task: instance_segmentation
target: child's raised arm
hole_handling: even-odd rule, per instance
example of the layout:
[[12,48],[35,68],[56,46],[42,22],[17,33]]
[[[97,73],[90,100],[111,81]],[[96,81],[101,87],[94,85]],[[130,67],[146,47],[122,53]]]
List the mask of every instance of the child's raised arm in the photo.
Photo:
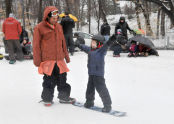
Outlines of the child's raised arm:
[[83,51],[88,54],[90,52],[91,48],[83,44],[79,44],[77,47],[81,49]]

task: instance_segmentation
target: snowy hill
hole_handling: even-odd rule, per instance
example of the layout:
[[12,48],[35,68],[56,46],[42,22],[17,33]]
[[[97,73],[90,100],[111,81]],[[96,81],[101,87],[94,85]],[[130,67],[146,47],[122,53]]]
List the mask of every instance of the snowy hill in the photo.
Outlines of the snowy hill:
[[[37,73],[37,68],[33,65],[33,61],[18,62],[14,65],[9,65],[7,60],[0,60],[0,85],[0,96],[1,100],[0,105],[0,124],[71,124],[122,124],[173,124],[174,122],[173,114],[174,108],[174,85],[173,81],[174,65],[174,51],[159,51],[160,57],[153,56],[145,58],[127,58],[125,54],[121,54],[122,58],[113,58],[111,52],[108,52],[106,59],[106,70],[105,77],[107,86],[110,92],[113,104],[112,105],[113,109],[117,110],[126,111],[128,115],[125,117],[119,118],[110,116],[102,113],[94,112],[90,110],[80,108],[72,106],[73,105],[60,104],[57,99],[57,92],[55,89],[55,96],[54,100],[55,104],[51,107],[45,107],[39,102],[42,89],[42,76]],[[72,87],[72,91],[71,96],[82,102],[85,102],[85,94],[88,77],[87,72],[87,54],[78,51],[71,59],[71,63],[67,65],[71,70],[68,74],[68,83],[70,83]],[[95,104],[102,107],[101,100],[96,92],[96,97]]]

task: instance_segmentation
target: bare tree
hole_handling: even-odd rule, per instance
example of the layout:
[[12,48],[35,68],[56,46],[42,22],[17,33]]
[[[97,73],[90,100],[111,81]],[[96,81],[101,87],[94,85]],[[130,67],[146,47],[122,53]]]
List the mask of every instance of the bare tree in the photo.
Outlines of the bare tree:
[[157,20],[157,28],[156,37],[158,40],[159,36],[159,32],[160,22],[161,8],[158,9]]
[[165,13],[162,9],[161,18],[161,35],[163,39],[165,35]]
[[138,2],[139,3],[139,0],[137,2],[133,2],[135,3],[135,6],[136,16],[137,20],[138,28],[141,29],[141,23],[139,15],[140,11],[139,5],[136,3]]
[[153,33],[150,22],[150,16],[148,6],[148,2],[146,1],[142,1],[142,0],[139,2],[137,2],[139,0],[136,1],[138,5],[141,7],[143,14],[145,18],[146,30],[146,35],[149,36],[153,36]]
[[99,9],[99,14],[100,12],[102,16],[101,16],[103,20],[103,21],[107,21],[105,10],[104,6],[106,6],[106,0],[98,0],[100,11]]
[[9,17],[9,15],[12,11],[12,0],[5,0],[6,8],[6,17]]
[[146,1],[155,3],[157,5],[162,8],[163,12],[168,15],[171,21],[171,27],[174,27],[174,1],[172,0],[164,0],[166,1],[160,0],[144,0]]
[[71,1],[69,0],[65,0],[66,4],[66,11],[71,12],[72,12]]
[[89,33],[91,33],[91,0],[88,0],[88,16],[89,28]]
[[39,1],[39,5],[38,18],[38,23],[42,21],[42,2],[44,1],[40,0]]
[[[78,19],[80,16],[80,0],[76,0],[75,5],[75,15]],[[79,28],[79,20],[77,23],[77,31]]]

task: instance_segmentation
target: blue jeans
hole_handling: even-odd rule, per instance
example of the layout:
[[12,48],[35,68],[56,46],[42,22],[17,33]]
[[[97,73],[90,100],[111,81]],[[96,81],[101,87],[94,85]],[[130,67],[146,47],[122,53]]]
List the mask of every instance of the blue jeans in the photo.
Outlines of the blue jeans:
[[105,38],[105,42],[103,43],[106,43],[109,39],[110,36],[109,35],[105,35],[104,38]]

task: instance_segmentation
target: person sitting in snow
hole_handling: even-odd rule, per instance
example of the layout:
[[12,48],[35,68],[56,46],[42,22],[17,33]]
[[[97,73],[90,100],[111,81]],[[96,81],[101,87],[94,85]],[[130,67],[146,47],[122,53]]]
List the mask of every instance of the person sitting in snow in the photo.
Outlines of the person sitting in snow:
[[138,54],[136,55],[146,57],[150,55],[154,55],[159,56],[158,52],[148,47],[143,44],[139,43],[138,46]]
[[104,76],[104,66],[105,64],[104,59],[107,52],[107,50],[110,44],[112,44],[115,40],[116,39],[115,35],[114,35],[108,39],[110,40],[105,44],[102,43],[106,40],[105,39],[102,35],[95,35],[92,37],[91,46],[91,47],[77,43],[75,45],[88,54],[88,72],[89,78],[87,86],[86,95],[86,101],[84,105],[84,107],[89,108],[94,106],[95,93],[95,89],[96,89],[100,96],[102,100],[104,107],[102,110],[102,112],[110,112],[111,110],[111,100],[110,95],[106,86]]
[[140,43],[139,42],[138,49],[138,56],[144,56],[146,57],[150,54],[148,53],[151,49]]
[[29,42],[28,32],[25,30],[23,26],[22,27],[22,32],[20,36],[20,42],[22,49],[22,51],[24,55],[28,55],[31,54],[31,48],[32,50],[31,46],[31,42]]
[[138,50],[137,42],[136,41],[132,41],[130,47],[129,48],[129,52],[128,57],[136,57],[137,55],[137,48]]

